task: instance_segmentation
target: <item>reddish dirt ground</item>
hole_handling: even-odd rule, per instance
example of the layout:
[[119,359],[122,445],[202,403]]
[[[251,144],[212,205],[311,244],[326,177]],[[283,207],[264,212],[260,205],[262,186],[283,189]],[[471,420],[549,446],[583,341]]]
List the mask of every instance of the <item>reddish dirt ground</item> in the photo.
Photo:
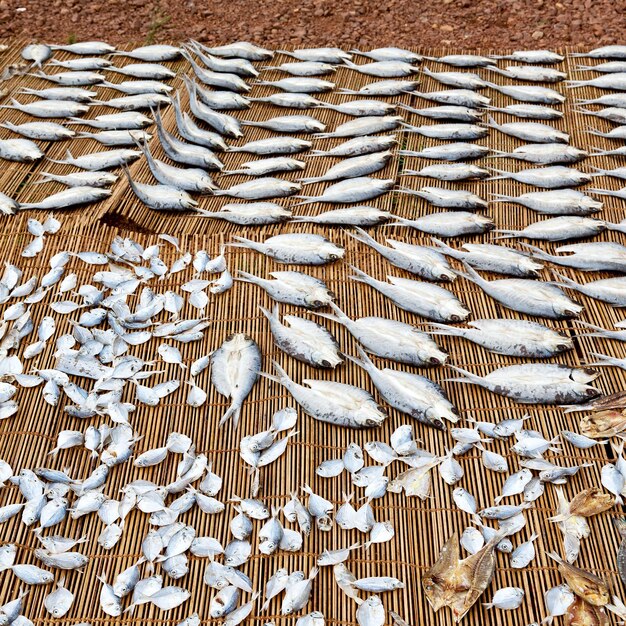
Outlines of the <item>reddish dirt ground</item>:
[[391,45],[404,46],[445,46],[459,48],[493,47],[518,49],[570,45],[593,46],[623,42],[626,29],[626,2],[619,0],[426,0],[309,0],[301,3],[291,0],[176,0],[156,2],[149,0],[0,0],[0,38],[15,37],[58,43],[76,40],[105,39],[111,43],[175,41],[193,38],[213,44],[245,39],[271,47],[336,45],[345,48]]

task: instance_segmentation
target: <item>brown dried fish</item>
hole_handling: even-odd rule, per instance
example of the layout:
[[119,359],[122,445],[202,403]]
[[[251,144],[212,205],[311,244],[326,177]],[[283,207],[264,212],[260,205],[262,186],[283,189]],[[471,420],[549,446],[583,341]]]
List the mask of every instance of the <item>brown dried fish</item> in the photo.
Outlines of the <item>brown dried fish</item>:
[[459,563],[460,548],[459,547],[458,534],[456,533],[451,536],[443,547],[437,560],[433,566],[427,571],[422,580],[422,583],[426,597],[435,612],[447,604],[447,596],[453,583],[454,573]]
[[576,405],[567,408],[566,412],[586,411],[584,410],[596,411],[626,409],[626,391],[622,391],[611,394],[599,396],[588,403],[584,405]]
[[570,504],[570,514],[588,517],[599,514],[612,508],[614,503],[614,498],[597,487],[591,487],[580,492],[573,498]]
[[593,413],[582,418],[580,422],[580,428],[582,434],[595,439],[602,438],[609,438],[618,435],[626,430],[626,415],[623,411],[609,410],[601,411],[597,413]]
[[426,596],[433,609],[437,611],[444,606],[450,607],[455,621],[459,622],[477,601],[491,581],[495,568],[495,548],[502,538],[502,534],[497,534],[479,551],[463,560],[459,560],[459,547],[458,536],[456,532],[444,545],[437,561],[425,575],[422,582]]
[[604,609],[590,604],[581,598],[579,596],[570,606],[565,616],[565,622],[566,626],[607,626],[609,622],[608,617]]
[[604,580],[597,576],[582,569],[568,563],[556,554],[552,552],[546,554],[558,563],[558,570],[574,593],[587,602],[595,606],[604,606],[609,602],[610,596],[607,584]]

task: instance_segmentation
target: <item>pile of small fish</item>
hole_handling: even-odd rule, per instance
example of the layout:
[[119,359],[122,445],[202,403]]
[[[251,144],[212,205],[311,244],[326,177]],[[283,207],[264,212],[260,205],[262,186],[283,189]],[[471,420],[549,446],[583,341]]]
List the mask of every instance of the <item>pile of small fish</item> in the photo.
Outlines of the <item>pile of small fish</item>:
[[[80,589],[68,589],[62,570],[83,570],[91,560],[79,550],[88,539],[51,533],[68,518],[99,517],[97,543],[108,552],[125,536],[127,515],[145,513],[145,535],[130,538],[142,553],[126,570],[99,572],[100,612],[115,619],[145,603],[163,612],[179,608],[193,596],[184,582],[191,558],[206,559],[203,581],[211,590],[207,607],[190,614],[179,626],[220,618],[231,626],[279,607],[282,616],[297,615],[297,626],[324,626],[326,601],[311,602],[319,568],[332,567],[337,588],[355,603],[354,615],[359,626],[407,625],[403,617],[385,607],[385,594],[400,594],[410,582],[394,575],[355,577],[349,559],[394,539],[398,531],[376,505],[390,493],[427,500],[438,475],[466,523],[433,550],[441,552],[420,577],[424,593],[434,611],[447,607],[459,622],[486,593],[485,609],[518,610],[529,590],[508,586],[489,592],[500,552],[514,570],[527,568],[536,561],[542,528],[528,527],[528,512],[550,489],[559,503],[550,520],[563,536],[563,556],[548,552],[564,582],[545,591],[543,624],[565,614],[567,624],[606,624],[605,608],[626,621],[626,607],[603,578],[575,565],[591,529],[588,519],[621,505],[626,494],[626,463],[622,445],[613,445],[614,461],[601,468],[601,485],[581,490],[568,500],[561,486],[593,463],[561,464],[556,457],[565,447],[583,450],[626,436],[626,403],[623,392],[606,396],[592,384],[604,366],[626,369],[626,359],[595,352],[584,366],[569,366],[559,358],[576,347],[571,336],[555,329],[548,320],[574,320],[584,336],[626,341],[626,330],[606,329],[579,319],[585,308],[568,294],[573,291],[611,307],[626,307],[626,245],[602,240],[564,244],[551,251],[528,243],[502,245],[499,238],[551,243],[592,238],[603,232],[626,233],[626,224],[598,219],[604,195],[626,198],[626,190],[575,189],[601,176],[626,180],[626,168],[581,170],[573,166],[597,155],[621,158],[626,149],[589,152],[571,145],[569,134],[548,123],[563,118],[564,90],[588,85],[610,93],[576,103],[580,113],[618,124],[608,134],[591,128],[588,133],[618,141],[626,138],[626,46],[609,46],[578,55],[602,61],[576,70],[601,73],[591,80],[572,80],[555,68],[565,57],[547,50],[519,51],[506,56],[450,55],[432,58],[397,48],[345,52],[335,47],[273,52],[245,42],[210,48],[194,40],[180,46],[156,45],[120,51],[103,42],[27,46],[21,54],[39,80],[55,85],[18,90],[4,107],[44,121],[0,124],[12,137],[0,140],[0,160],[27,162],[43,159],[48,142],[98,141],[103,150],[49,161],[73,172],[44,171],[36,182],[65,187],[35,203],[0,195],[0,212],[67,209],[108,199],[122,172],[139,201],[155,211],[183,211],[248,227],[297,222],[304,230],[233,237],[218,250],[187,249],[169,233],[144,245],[127,236],[101,242],[106,251],[68,249],[46,256],[46,242],[64,227],[54,214],[26,222],[31,239],[20,254],[27,260],[44,253],[49,267],[43,277],[7,261],[0,282],[0,420],[28,409],[20,403],[20,388],[39,388],[43,402],[56,408],[60,427],[49,454],[84,448],[96,466],[88,472],[53,467],[15,468],[0,460],[0,485],[17,485],[19,496],[0,508],[0,524],[19,516],[40,545],[31,552],[38,564],[22,563],[9,536],[0,548],[0,572],[24,583],[23,592],[0,605],[0,625],[29,626],[22,601],[31,585],[53,586],[43,600],[47,614],[58,620],[69,613]],[[133,416],[139,406],[157,407],[182,388],[190,409],[202,409],[210,387],[226,400],[218,425],[233,431],[240,460],[249,472],[249,492],[234,494],[199,440],[173,431],[153,448],[145,448]],[[339,456],[326,457],[315,469],[317,489],[305,483],[288,496],[260,492],[263,471],[299,442],[305,418],[372,434],[392,415],[401,420],[389,436],[350,442]],[[209,305],[237,285],[266,300],[257,309],[277,348],[289,358],[317,369],[314,377],[296,381],[281,363],[266,358],[255,338],[236,331],[208,347]],[[360,282],[412,317],[420,327],[389,317],[350,317],[346,305],[310,267],[342,264],[354,285]],[[358,532],[359,541],[321,550],[308,571],[274,567],[267,580],[253,579],[247,566],[252,556],[299,552],[311,532],[321,541],[333,529]],[[529,407],[529,415],[480,421],[463,402],[462,386],[470,384]],[[291,400],[272,415],[257,419],[254,433],[236,431],[247,398],[262,378]],[[459,366],[437,342],[439,337],[468,342],[520,362],[474,372]],[[555,432],[532,416],[534,405],[559,405],[586,412],[579,430]],[[486,471],[505,476],[500,494],[489,502],[467,478],[459,458],[478,454]],[[549,216],[520,229],[502,228],[484,213],[490,202],[503,202]],[[481,318],[453,291],[458,283],[475,286],[514,316]],[[333,227],[345,227],[343,242],[386,260],[392,272],[382,280],[345,261],[346,251]],[[116,467],[152,468],[176,457],[176,471],[153,480],[130,477],[118,495],[109,487]],[[363,203],[390,194],[405,194],[437,210],[404,217]],[[194,509],[221,520],[229,540],[200,535],[183,517]],[[531,186],[537,191],[486,198],[475,192],[485,182],[500,178]],[[260,255],[285,268],[260,275],[233,265],[233,259]],[[378,79],[356,90],[337,88],[331,78],[339,69]],[[238,116],[258,102],[299,112],[255,121]],[[367,374],[372,390],[334,379],[333,372],[350,364]],[[524,143],[508,153],[476,143],[491,134],[503,134]],[[510,158],[530,165],[514,172],[471,164],[470,160]],[[319,487],[342,476],[348,480],[342,504],[328,500]],[[626,521],[614,518],[622,543],[618,557],[619,574],[626,585]],[[616,275],[580,283],[552,266]],[[448,369],[451,394],[415,368]],[[348,118],[332,129],[308,112],[330,109]],[[320,155],[339,160],[320,175],[306,175],[306,168]],[[138,182],[128,166],[144,158],[154,181]],[[431,426],[442,439],[436,449],[421,440],[414,429]],[[171,62],[181,60],[188,72],[176,90]],[[439,82],[444,91],[419,92],[420,75]],[[493,231],[493,243],[460,243],[456,240]],[[418,151],[406,147],[415,134],[437,142]],[[354,355],[336,338],[342,326],[357,344]],[[308,215],[291,212],[296,206],[340,205]],[[406,235],[382,237],[369,229],[385,224]],[[240,151],[258,158],[230,168],[229,160]],[[254,84],[278,90],[267,97],[249,96]],[[386,167],[402,162],[399,178],[381,178]],[[505,106],[492,106],[488,89],[512,101]],[[266,130],[268,138],[245,141],[249,128]],[[187,358],[187,345],[203,345],[203,357]],[[416,231],[431,238],[426,246],[409,242]],[[220,195],[239,200],[208,210]],[[278,65],[267,65],[278,53],[292,58]],[[341,141],[326,149],[313,148],[328,138]],[[164,112],[170,106],[175,126],[167,128]],[[228,187],[229,176],[247,176],[246,181]],[[408,181],[425,178],[429,186],[411,188]],[[306,196],[306,186],[320,184],[323,191]],[[89,117],[95,106],[117,111]],[[326,94],[342,94],[340,104],[324,100]],[[52,347],[54,363],[39,361]],[[263,80],[269,70],[287,77]],[[418,109],[414,98],[436,103]],[[416,169],[415,159],[435,162]]]

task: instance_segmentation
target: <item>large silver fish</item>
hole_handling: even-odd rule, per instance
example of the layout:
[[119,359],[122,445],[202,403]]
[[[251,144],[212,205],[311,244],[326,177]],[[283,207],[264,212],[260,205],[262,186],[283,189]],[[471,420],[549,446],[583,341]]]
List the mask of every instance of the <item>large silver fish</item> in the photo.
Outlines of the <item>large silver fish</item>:
[[334,381],[308,379],[303,381],[307,386],[295,383],[282,368],[275,361],[274,365],[277,375],[262,374],[284,386],[307,414],[317,420],[341,426],[357,428],[375,427],[381,425],[387,416],[383,409],[378,405],[370,393],[363,389]]
[[574,368],[564,365],[529,363],[499,368],[482,377],[454,366],[448,366],[463,377],[451,379],[452,381],[475,384],[483,387],[492,392],[526,404],[576,404],[587,401],[600,394],[599,390],[588,384],[598,376],[598,372],[589,368]]

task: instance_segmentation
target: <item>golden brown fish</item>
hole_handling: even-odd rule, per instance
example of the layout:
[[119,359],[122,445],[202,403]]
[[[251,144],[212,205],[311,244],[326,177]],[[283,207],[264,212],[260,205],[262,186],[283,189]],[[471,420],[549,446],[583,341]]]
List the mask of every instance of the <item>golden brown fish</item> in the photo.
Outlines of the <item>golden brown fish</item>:
[[609,438],[623,432],[626,428],[626,412],[614,410],[603,410],[583,417],[580,422],[581,433],[592,438]]
[[565,622],[566,626],[607,626],[609,622],[608,617],[603,608],[595,606],[578,597],[570,606],[565,616]]
[[479,551],[463,560],[459,560],[459,547],[458,536],[456,532],[445,544],[436,562],[423,578],[422,582],[426,596],[433,609],[437,611],[445,605],[451,608],[455,621],[459,622],[476,602],[489,584],[494,573],[496,560],[494,554],[496,545],[501,541],[503,535],[498,534]]
[[609,494],[604,492],[596,487],[591,487],[580,492],[573,498],[570,504],[570,514],[577,515],[585,517],[589,517],[606,511],[612,508],[614,503],[614,498]]
[[575,594],[590,604],[596,606],[604,606],[609,602],[610,596],[607,584],[604,580],[595,575],[570,564],[565,561],[555,553],[547,553],[547,555],[558,563],[558,569],[561,574],[569,586]]

